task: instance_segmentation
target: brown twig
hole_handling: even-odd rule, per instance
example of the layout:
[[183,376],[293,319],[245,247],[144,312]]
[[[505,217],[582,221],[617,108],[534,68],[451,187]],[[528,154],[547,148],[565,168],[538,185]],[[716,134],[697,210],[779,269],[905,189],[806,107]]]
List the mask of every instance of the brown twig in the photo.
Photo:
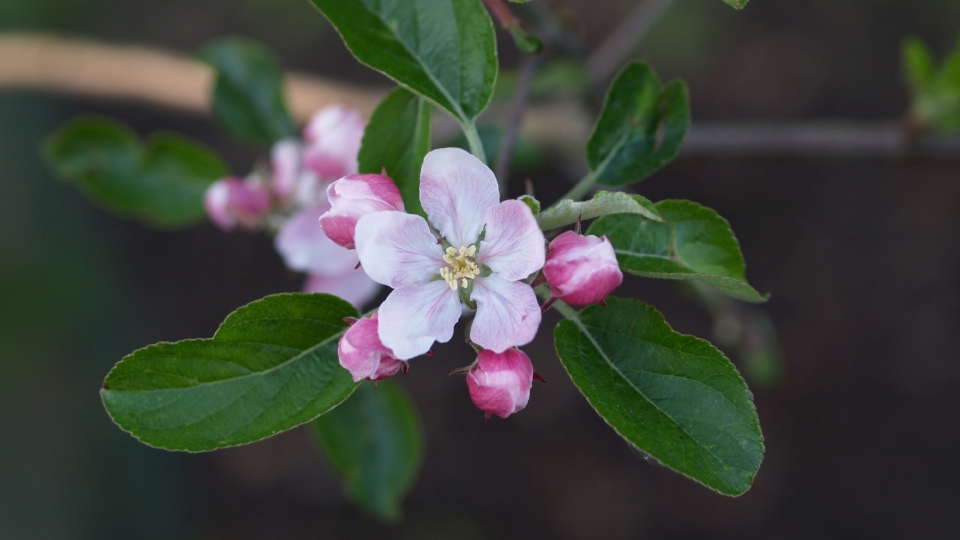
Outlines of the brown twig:
[[510,165],[514,152],[521,121],[526,110],[529,98],[530,89],[534,74],[539,61],[540,56],[525,56],[521,64],[520,73],[507,125],[498,152],[494,170],[496,176],[501,185],[501,193],[505,195],[507,181],[509,174]]

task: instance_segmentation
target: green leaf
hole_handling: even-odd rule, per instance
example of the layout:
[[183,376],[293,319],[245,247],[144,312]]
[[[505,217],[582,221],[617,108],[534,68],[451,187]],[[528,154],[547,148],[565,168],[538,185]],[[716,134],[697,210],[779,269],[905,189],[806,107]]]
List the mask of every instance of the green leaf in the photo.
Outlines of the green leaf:
[[294,125],[285,103],[282,71],[275,57],[263,47],[253,42],[235,38],[218,41],[204,48],[199,56],[216,70],[216,77],[212,100],[213,114],[233,135],[269,144],[295,134]]
[[311,0],[337,29],[347,46],[358,60],[388,76],[449,112],[465,126],[472,123],[490,101],[497,72],[496,42],[492,22],[480,0]]
[[593,407],[623,438],[664,465],[724,494],[737,496],[748,490],[760,465],[764,449],[757,415],[751,393],[735,368],[722,353],[706,341],[674,332],[654,308],[635,300],[609,297],[606,308],[596,304],[578,313],[565,307],[568,320],[561,321],[554,333],[558,355],[571,378]]
[[744,8],[747,4],[749,0],[724,0],[724,2],[738,10]]
[[397,88],[380,103],[373,113],[365,130],[358,158],[360,173],[379,173],[384,169],[398,186],[407,212],[425,216],[419,200],[420,171],[424,157],[430,149],[431,122],[431,107],[425,100],[403,88]]
[[591,200],[583,201],[575,201],[568,199],[563,199],[553,206],[536,216],[541,229],[546,231],[575,223],[579,219],[584,221],[607,215],[624,213],[637,214],[656,221],[664,221],[652,202],[641,196],[618,192],[598,191]]
[[687,90],[683,82],[677,79],[672,81],[662,88],[658,77],[646,63],[634,62],[620,72],[609,91],[601,114],[587,145],[587,162],[597,182],[612,186],[619,186],[639,181],[652,174],[676,156],[689,127],[690,121]]
[[48,162],[57,174],[71,182],[96,203],[122,216],[137,219],[153,226],[170,227],[192,224],[204,218],[203,194],[211,183],[229,174],[227,167],[215,153],[195,141],[175,134],[158,134],[151,136],[142,146],[137,136],[128,126],[112,119],[92,117],[82,117],[70,121],[55,132],[46,142],[44,152]]
[[655,208],[667,223],[658,223],[644,219],[639,215],[620,214],[603,217],[590,226],[589,234],[600,236],[605,234],[614,247],[621,269],[640,276],[670,279],[694,279],[702,281],[733,297],[750,302],[763,302],[768,298],[746,283],[743,257],[738,243],[727,221],[712,210],[690,201],[678,200],[667,200],[656,203]]
[[128,355],[107,375],[101,395],[108,413],[120,427],[148,445],[172,450],[205,451],[253,442],[310,421],[344,401],[356,388],[348,372],[338,364],[337,341],[347,327],[344,317],[359,317],[358,311],[345,301],[331,295],[295,293],[269,296],[242,307],[227,317],[213,338],[154,344]]
[[421,463],[424,442],[416,407],[400,386],[387,379],[376,383],[362,383],[353,396],[338,407],[314,421],[313,425],[324,452],[334,469],[343,477],[345,489],[351,499],[364,510],[387,522],[396,522],[401,516],[400,502],[415,480]]
[[909,37],[903,41],[901,52],[903,64],[907,80],[915,93],[927,92],[932,88],[936,74],[935,60],[929,48],[919,39],[915,37]]

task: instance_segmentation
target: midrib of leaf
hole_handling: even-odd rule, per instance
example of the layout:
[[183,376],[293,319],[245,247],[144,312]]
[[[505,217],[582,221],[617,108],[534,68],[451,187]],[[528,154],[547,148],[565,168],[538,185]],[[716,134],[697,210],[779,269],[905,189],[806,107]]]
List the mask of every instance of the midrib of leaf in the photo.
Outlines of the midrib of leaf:
[[[406,42],[400,38],[399,31],[394,29],[378,12],[371,10],[366,4],[362,4],[387,28],[390,29],[397,38],[397,40],[412,57],[416,60],[428,77],[455,108],[455,114],[459,117],[458,120],[464,124],[472,120],[466,117],[459,101],[454,99],[448,92],[444,85],[439,82],[435,77],[433,72],[426,66],[419,54],[412,50]],[[441,108],[445,108],[442,104],[438,103],[428,97],[427,98]],[[459,38],[459,29],[456,29],[456,33]],[[417,19],[417,25],[419,25],[419,19]],[[458,46],[458,56],[460,52]]]
[[[678,429],[689,436],[691,440],[695,441],[699,449],[708,453],[718,461],[726,466],[740,470],[744,470],[731,465],[716,455],[697,438],[691,434],[669,414],[662,409],[639,389],[633,383],[606,354],[579,318],[576,311],[568,308],[560,310],[567,319],[572,321],[578,326],[611,369],[615,371],[632,388],[646,401],[665,417],[669,419]],[[663,345],[616,332],[609,332],[616,335],[620,335],[664,349]],[[738,406],[732,402],[721,392],[708,386],[704,385],[723,397],[724,400],[733,405],[735,409],[740,410]],[[688,353],[681,353],[706,360],[712,359]],[[682,352],[675,349],[667,349],[671,351]],[[623,399],[618,396],[622,406]],[[720,476],[713,473],[719,481]],[[616,427],[612,426],[615,430],[620,431]]]
[[594,178],[597,178],[601,176],[615,155],[623,146],[625,142],[629,137],[631,129],[627,128],[607,156],[601,163],[593,173]]

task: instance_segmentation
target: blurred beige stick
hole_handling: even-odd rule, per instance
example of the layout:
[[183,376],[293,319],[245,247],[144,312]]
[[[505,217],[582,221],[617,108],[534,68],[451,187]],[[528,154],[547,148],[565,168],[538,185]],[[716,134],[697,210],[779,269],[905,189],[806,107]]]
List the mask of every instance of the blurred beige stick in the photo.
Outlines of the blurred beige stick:
[[[144,47],[108,45],[89,41],[34,34],[0,34],[0,88],[32,88],[100,98],[138,101],[201,113],[208,112],[210,91],[213,81],[213,71],[200,61]],[[368,116],[387,90],[362,88],[303,74],[288,74],[287,95],[288,103],[296,119],[302,123],[317,109],[328,104],[341,103],[352,105]]]
[[[39,34],[0,34],[0,88],[28,88],[114,100],[132,100],[203,114],[209,112],[209,96],[213,78],[211,69],[201,62],[185,57],[140,46],[111,45]],[[690,130],[681,152],[682,157],[850,158],[887,159],[921,158],[951,161],[960,160],[960,138],[933,134],[912,135],[904,130],[898,120],[877,122],[854,122],[841,120],[815,121],[770,124],[698,123]],[[594,118],[578,99],[561,99],[531,106],[524,117],[519,133],[563,160],[581,168],[584,145],[593,127]],[[305,74],[292,73],[287,76],[288,103],[297,121],[304,123],[314,111],[328,104],[342,103],[354,106],[368,117],[389,89],[361,87]],[[436,114],[434,118],[434,138],[440,142],[458,134],[460,130],[448,115]],[[505,111],[494,105],[485,115],[485,120],[497,121]]]

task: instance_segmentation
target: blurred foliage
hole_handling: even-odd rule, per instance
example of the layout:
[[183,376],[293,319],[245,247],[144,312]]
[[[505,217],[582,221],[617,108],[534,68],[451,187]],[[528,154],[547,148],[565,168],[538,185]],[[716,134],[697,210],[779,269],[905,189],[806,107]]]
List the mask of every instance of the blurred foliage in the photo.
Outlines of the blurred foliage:
[[938,63],[929,47],[920,38],[910,37],[903,42],[902,59],[906,78],[912,94],[911,121],[921,128],[930,127],[946,133],[952,133],[960,130],[960,42],[947,54],[942,63]]
[[116,232],[116,221],[52,179],[45,171],[37,148],[42,137],[63,119],[64,111],[49,100],[15,95],[0,95],[0,242],[0,530],[0,538],[89,539],[112,538],[183,538],[186,534],[186,508],[190,501],[184,490],[183,457],[148,449],[117,430],[104,415],[97,392],[104,373],[122,353],[141,343],[139,323],[116,245],[123,237]]

